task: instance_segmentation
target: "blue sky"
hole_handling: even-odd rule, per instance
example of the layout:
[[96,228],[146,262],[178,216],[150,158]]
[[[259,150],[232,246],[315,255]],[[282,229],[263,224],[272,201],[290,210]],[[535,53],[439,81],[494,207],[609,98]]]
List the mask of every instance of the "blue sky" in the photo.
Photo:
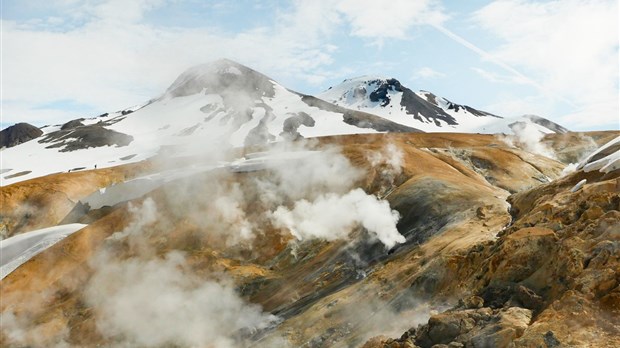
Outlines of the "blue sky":
[[157,96],[186,68],[220,58],[230,58],[264,73],[289,88],[308,94],[316,94],[346,78],[364,75],[380,75],[394,77],[410,88],[428,90],[452,100],[505,116],[513,116],[530,113],[550,118],[572,129],[620,129],[618,102],[618,1],[568,0],[544,1],[518,0],[483,1],[395,0],[384,2],[365,0],[245,1],[151,0],[3,0],[2,8],[2,127],[23,121],[39,125],[58,123],[77,117],[88,117],[138,104]]

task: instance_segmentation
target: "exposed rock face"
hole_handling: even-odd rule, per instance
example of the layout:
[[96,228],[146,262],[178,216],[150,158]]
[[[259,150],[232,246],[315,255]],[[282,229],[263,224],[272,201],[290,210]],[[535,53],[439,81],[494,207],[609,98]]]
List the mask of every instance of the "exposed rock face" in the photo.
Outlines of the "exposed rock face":
[[36,138],[42,135],[43,131],[36,127],[27,123],[19,123],[12,126],[6,128],[0,131],[0,148],[8,147],[12,147]]
[[455,118],[444,111],[440,108],[432,104],[427,102],[416,94],[412,90],[405,88],[402,95],[401,106],[405,108],[408,114],[412,115],[417,120],[428,122],[433,122],[438,126],[442,120],[449,125],[458,124]]
[[61,130],[65,130],[72,129],[78,127],[84,126],[85,125],[81,122],[85,119],[74,119],[76,120],[72,120],[66,123],[61,126]]
[[[474,108],[467,105],[463,105],[455,103],[445,99],[447,106],[447,110],[454,110],[455,112],[459,112],[459,110],[465,110],[472,114],[476,116],[490,116],[499,118],[501,117],[488,112],[479,110]],[[437,102],[438,97],[432,93],[427,91],[420,91],[420,93],[424,95],[426,100],[430,103],[436,106],[439,106],[438,101]]]
[[[399,339],[374,339],[376,347],[409,346],[431,347],[435,344],[472,347],[612,347],[620,345],[620,282],[619,278],[620,262],[618,227],[620,223],[620,171],[608,173],[594,172],[588,173],[578,172],[555,181],[517,193],[509,197],[513,221],[500,235],[496,241],[487,241],[439,262],[425,273],[435,275],[433,288],[417,287],[418,291],[431,291],[449,294],[452,287],[465,288],[481,297],[485,306],[482,310],[468,309],[480,303],[467,298],[452,310],[430,318],[427,324],[408,331]],[[498,316],[507,311],[518,314],[508,321],[519,324],[504,326]],[[571,188],[585,177],[589,184],[572,193]],[[493,320],[484,321],[475,315],[494,312]],[[453,272],[436,272],[443,267]],[[445,278],[452,277],[451,282],[441,281]]]
[[302,125],[309,127],[314,127],[315,121],[311,116],[303,112],[301,112],[286,119],[283,125],[283,130],[281,134],[288,140],[297,140],[304,137],[298,132],[298,128]]
[[81,126],[77,123],[70,124],[72,121],[67,124],[63,125],[64,129],[47,134],[43,139],[39,140],[40,143],[52,143],[46,148],[61,148],[60,152],[66,152],[93,147],[110,146],[115,145],[120,147],[130,144],[133,140],[133,136],[114,131],[106,128],[100,124]]
[[559,134],[563,134],[568,132],[570,131],[566,128],[556,123],[542,117],[534,115],[526,115],[526,117],[533,121],[533,122],[551,130]]
[[521,336],[528,326],[532,318],[531,310],[515,307],[504,309],[494,309],[486,308],[449,311],[433,316],[428,320],[428,324],[407,331],[399,339],[379,338],[367,342],[364,347],[368,348],[381,347],[418,347],[422,348],[453,347],[509,347],[516,338]]
[[362,128],[374,129],[381,132],[422,132],[420,130],[390,121],[372,114],[348,109],[332,104],[312,96],[302,95],[302,101],[308,105],[335,112],[342,113],[344,122]]
[[[355,78],[348,79],[320,94],[319,98],[344,107],[374,114],[398,123],[430,132],[463,131],[472,133],[477,132],[488,133],[511,132],[507,125],[515,121],[502,120],[502,117],[464,105],[455,103],[426,91],[415,92],[404,86],[397,79],[374,76],[363,76]],[[531,119],[518,118],[527,122],[533,124]]]
[[380,102],[380,106],[387,106],[390,102],[390,98],[388,94],[388,90],[403,92],[402,86],[398,80],[392,78],[384,81],[378,80],[374,81],[370,81],[369,84],[376,84],[379,86],[369,94],[369,99],[373,102]]

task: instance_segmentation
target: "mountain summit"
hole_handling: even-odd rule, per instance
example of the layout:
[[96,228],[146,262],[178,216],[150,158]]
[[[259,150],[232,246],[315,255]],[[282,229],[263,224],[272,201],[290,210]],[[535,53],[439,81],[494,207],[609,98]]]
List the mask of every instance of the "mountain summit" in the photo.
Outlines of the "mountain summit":
[[243,65],[227,59],[221,59],[210,63],[204,64],[192,67],[188,69],[179,76],[166,91],[165,96],[172,97],[188,96],[205,91],[205,93],[216,93],[230,97],[231,94],[239,94],[243,93],[255,99],[266,97],[274,97],[275,93],[273,81],[268,77],[258,72]]
[[397,79],[378,76],[362,76],[357,78],[347,79],[317,96],[320,98],[343,107],[375,114],[394,122],[416,128],[428,132],[454,132],[477,133],[514,132],[514,125],[529,124],[543,133],[555,132],[564,128],[544,118],[536,117],[528,117],[506,118],[465,105],[455,103],[427,91],[423,90],[416,92],[406,87]]

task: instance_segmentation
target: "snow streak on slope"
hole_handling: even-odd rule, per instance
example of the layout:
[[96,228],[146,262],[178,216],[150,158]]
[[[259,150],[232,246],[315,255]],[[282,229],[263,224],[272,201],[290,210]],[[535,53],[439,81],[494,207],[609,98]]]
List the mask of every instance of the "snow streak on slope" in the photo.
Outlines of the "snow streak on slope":
[[60,225],[20,234],[10,238],[0,241],[0,279],[4,278],[18,267],[36,255],[73,233],[83,228],[88,225],[74,223],[76,224]]
[[620,169],[620,137],[616,137],[616,138],[602,146],[585,159],[579,164],[578,169],[582,169],[586,172],[589,172],[597,170],[603,173],[608,173]]

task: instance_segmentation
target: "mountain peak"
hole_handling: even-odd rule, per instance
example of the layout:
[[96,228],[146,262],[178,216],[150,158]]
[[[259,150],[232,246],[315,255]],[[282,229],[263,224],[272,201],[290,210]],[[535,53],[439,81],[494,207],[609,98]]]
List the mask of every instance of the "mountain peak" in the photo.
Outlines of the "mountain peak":
[[234,61],[224,58],[204,64],[194,66],[184,71],[172,84],[166,91],[165,96],[173,98],[201,93],[204,89],[207,93],[214,92],[227,94],[227,92],[236,93],[240,91],[245,91],[258,98],[263,96],[272,97],[274,96],[273,82],[270,78],[248,67]]
[[396,78],[373,75],[367,75],[346,80],[324,92],[318,97],[344,107],[375,114],[395,122],[426,131],[462,131],[469,132],[477,130],[482,126],[500,117],[496,115],[464,105],[454,103],[444,98],[424,90],[415,92],[405,86]]

